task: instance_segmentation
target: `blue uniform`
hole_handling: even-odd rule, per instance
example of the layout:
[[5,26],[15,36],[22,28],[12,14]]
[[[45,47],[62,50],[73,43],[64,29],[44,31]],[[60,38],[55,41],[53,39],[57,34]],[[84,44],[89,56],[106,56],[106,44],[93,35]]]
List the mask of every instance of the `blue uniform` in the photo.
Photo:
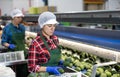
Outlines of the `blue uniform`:
[[[1,41],[2,45],[4,43],[10,43],[11,44],[13,40],[12,41],[13,32],[18,33],[25,33],[25,29],[24,25],[20,24],[19,23],[18,27],[15,26],[11,23],[9,24],[4,27],[1,39],[3,39]],[[13,30],[15,31],[12,31]],[[16,38],[16,40],[17,40],[17,39]]]

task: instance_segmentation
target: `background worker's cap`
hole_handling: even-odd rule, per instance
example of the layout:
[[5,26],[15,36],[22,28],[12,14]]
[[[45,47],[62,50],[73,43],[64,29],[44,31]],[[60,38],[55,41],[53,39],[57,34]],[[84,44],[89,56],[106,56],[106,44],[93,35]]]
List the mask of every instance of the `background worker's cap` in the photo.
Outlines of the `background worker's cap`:
[[12,18],[17,17],[21,17],[19,16],[23,17],[24,17],[24,16],[21,10],[17,9],[15,9],[11,12],[11,16]]
[[56,21],[56,16],[51,12],[43,12],[43,13],[39,15],[38,22],[38,23],[41,29],[42,28],[43,28],[44,25],[49,24],[59,24],[57,20]]

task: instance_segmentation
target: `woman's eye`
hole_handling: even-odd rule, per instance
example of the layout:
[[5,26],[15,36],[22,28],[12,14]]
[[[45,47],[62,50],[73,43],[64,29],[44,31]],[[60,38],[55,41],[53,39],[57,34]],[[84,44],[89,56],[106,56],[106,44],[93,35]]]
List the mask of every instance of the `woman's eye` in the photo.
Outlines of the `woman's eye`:
[[47,25],[50,27],[52,27],[52,25]]

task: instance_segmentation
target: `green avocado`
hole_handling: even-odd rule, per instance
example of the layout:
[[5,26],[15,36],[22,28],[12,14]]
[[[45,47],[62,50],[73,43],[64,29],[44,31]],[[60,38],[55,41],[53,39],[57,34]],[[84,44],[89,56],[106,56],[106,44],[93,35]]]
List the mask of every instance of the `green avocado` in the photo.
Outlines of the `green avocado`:
[[58,71],[62,74],[65,72],[63,68],[59,68]]
[[101,73],[100,77],[107,77],[107,75],[105,73]]

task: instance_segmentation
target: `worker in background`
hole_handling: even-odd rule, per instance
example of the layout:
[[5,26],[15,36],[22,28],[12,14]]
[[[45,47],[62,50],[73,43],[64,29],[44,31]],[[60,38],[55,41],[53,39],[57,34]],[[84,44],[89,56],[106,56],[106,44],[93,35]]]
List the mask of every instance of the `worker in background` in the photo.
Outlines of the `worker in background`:
[[[11,13],[12,20],[11,23],[8,24],[4,27],[3,32],[1,38],[2,40],[1,41],[2,45],[8,48],[8,52],[23,51],[25,52],[25,29],[24,25],[21,24],[22,21],[24,16],[21,10],[17,9],[14,9]],[[14,66],[14,70],[16,67],[17,73],[17,77],[24,77],[22,76],[21,76],[23,73],[22,71],[21,74],[20,76],[20,72],[21,71],[19,71],[18,70],[24,69],[20,67],[22,66],[16,66],[15,68]]]
[[[60,75],[60,72],[57,70],[62,67],[58,67],[58,64],[60,60],[61,56],[60,57],[61,53],[61,52],[58,45],[59,44],[58,37],[55,35],[53,35],[54,32],[56,27],[58,24],[57,20],[56,22],[56,17],[53,13],[49,12],[44,12],[42,13],[41,13],[38,19],[38,22],[41,30],[40,31],[37,35],[35,39],[32,42],[29,48],[28,57],[28,68],[30,73],[31,71],[31,74],[40,73],[42,72],[51,74],[56,75]],[[27,76],[29,77],[32,75]]]

